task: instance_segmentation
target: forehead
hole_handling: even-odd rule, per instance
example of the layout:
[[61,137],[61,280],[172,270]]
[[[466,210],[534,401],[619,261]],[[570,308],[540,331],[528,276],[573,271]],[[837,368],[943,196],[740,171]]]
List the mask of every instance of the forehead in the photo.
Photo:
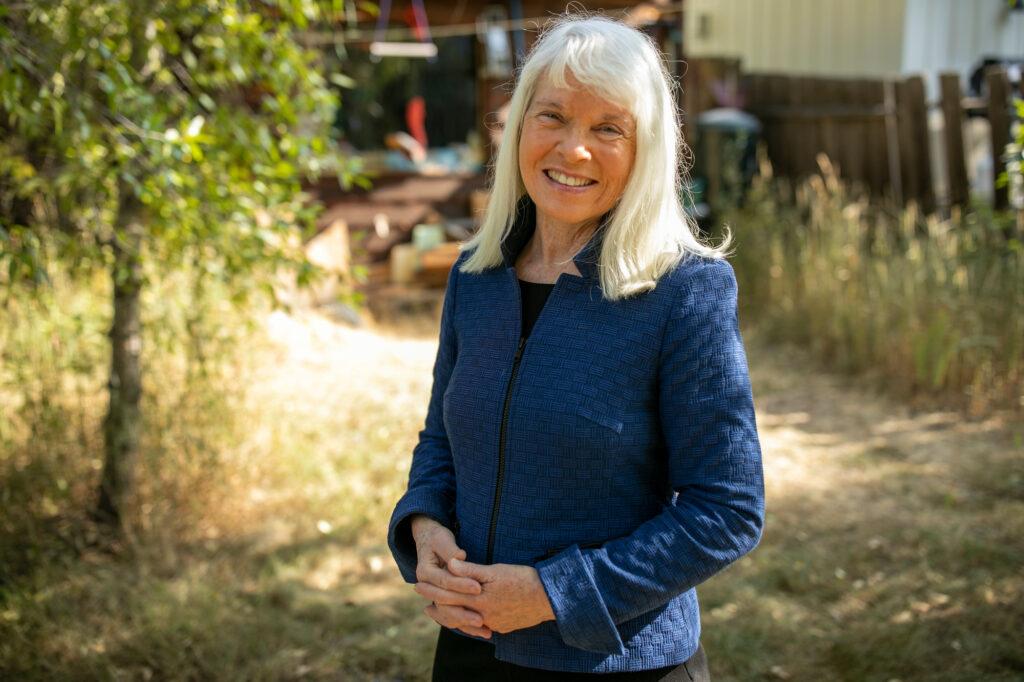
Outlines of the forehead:
[[545,78],[538,83],[536,90],[531,101],[531,107],[545,106],[608,118],[615,118],[630,122],[634,122],[634,117],[630,109],[581,84],[574,79],[570,79],[570,87],[558,87],[549,80]]

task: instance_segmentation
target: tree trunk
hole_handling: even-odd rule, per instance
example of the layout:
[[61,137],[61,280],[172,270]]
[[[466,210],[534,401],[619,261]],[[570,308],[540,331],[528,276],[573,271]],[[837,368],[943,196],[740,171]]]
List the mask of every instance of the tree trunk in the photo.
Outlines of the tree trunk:
[[129,188],[122,183],[116,234],[113,243],[114,256],[113,271],[113,322],[109,334],[111,342],[111,366],[109,382],[109,405],[104,424],[105,458],[95,518],[120,534],[124,531],[124,518],[133,489],[141,428],[141,351],[142,345],[140,303],[142,280],[140,251],[143,231],[140,206]]
[[[111,342],[111,361],[108,410],[104,423],[105,456],[98,502],[94,515],[97,521],[106,525],[120,537],[124,534],[126,512],[135,487],[135,471],[138,458],[141,429],[141,355],[142,345],[140,299],[142,284],[141,249],[144,232],[144,208],[129,183],[119,174],[118,181],[118,213],[115,219],[115,233],[112,241],[114,260],[112,268],[113,292],[113,322],[109,334]],[[127,20],[131,45],[130,65],[134,73],[139,73],[146,61],[146,48],[144,38],[146,14],[141,0],[130,2]]]

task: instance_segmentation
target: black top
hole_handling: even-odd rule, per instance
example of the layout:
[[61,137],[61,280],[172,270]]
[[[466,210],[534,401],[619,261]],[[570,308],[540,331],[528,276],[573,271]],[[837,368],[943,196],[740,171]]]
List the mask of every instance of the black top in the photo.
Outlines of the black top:
[[520,287],[522,304],[522,337],[527,338],[549,295],[554,287],[554,283],[540,283],[530,282],[518,279]]

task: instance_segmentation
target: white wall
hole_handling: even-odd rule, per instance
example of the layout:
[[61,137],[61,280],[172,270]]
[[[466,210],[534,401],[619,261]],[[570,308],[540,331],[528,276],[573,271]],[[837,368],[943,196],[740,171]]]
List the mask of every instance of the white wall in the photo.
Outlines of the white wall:
[[[686,0],[684,7],[684,51],[689,56],[728,56],[741,57],[744,71],[769,71],[808,75],[860,76],[869,77],[900,74],[903,55],[903,35],[906,0]],[[706,35],[701,35],[702,17],[708,30]]]
[[929,98],[934,99],[938,96],[937,74],[943,71],[955,71],[960,73],[965,89],[967,79],[981,57],[988,56],[1024,58],[1024,12],[1010,12],[1004,0],[906,0],[907,9],[905,38],[903,48],[902,73],[923,73],[928,75]]
[[[879,77],[920,73],[926,76],[929,100],[938,98],[938,73],[956,70],[965,82],[980,58],[989,55],[1024,58],[1024,12],[1009,12],[1005,0],[687,0],[684,7],[684,50],[688,56],[740,56],[745,71],[768,71],[793,74]],[[706,35],[701,33],[702,25],[707,27]]]

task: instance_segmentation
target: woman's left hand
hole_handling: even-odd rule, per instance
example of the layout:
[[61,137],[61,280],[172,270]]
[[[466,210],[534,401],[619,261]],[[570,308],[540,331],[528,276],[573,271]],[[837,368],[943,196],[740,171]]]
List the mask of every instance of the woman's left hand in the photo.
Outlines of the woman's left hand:
[[[453,558],[448,563],[448,570],[454,575],[474,578],[482,587],[482,593],[474,595],[449,591],[428,583],[419,582],[413,587],[417,593],[436,604],[457,605],[473,610],[481,615],[485,626],[495,632],[505,633],[533,626],[542,622],[555,619],[549,600],[535,568],[530,566],[507,564],[482,565]],[[433,618],[438,607],[427,606],[425,612]]]

